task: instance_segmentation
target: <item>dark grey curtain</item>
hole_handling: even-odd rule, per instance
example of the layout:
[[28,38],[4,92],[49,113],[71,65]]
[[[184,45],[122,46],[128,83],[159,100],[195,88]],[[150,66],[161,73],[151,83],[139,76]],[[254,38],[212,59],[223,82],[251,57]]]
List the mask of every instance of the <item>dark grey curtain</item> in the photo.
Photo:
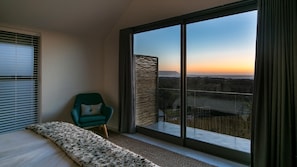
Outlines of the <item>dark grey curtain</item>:
[[296,125],[297,93],[297,0],[258,0],[258,19],[257,40],[256,53],[255,76],[255,87],[253,109],[252,155],[252,166],[257,167],[271,167],[275,166],[282,167],[287,167],[296,166]]
[[134,133],[135,131],[135,96],[134,89],[135,85],[134,72],[134,59],[132,45],[133,45],[132,38],[132,30],[130,29],[124,29],[120,31],[119,52],[119,83],[120,111],[120,121],[119,126],[120,132],[130,133]]

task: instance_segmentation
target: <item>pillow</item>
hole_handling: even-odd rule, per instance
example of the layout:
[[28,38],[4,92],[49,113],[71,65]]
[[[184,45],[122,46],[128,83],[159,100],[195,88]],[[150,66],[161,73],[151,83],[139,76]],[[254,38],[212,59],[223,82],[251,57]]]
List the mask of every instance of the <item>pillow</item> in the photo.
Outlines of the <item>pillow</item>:
[[82,116],[91,115],[96,115],[101,114],[100,110],[102,105],[102,103],[98,103],[100,104],[92,105],[81,104],[81,114]]

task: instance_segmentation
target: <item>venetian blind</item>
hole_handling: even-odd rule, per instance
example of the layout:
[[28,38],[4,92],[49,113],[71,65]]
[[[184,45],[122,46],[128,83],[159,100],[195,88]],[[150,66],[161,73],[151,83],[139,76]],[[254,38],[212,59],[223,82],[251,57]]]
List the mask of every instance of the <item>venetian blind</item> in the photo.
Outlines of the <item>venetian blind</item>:
[[39,44],[39,36],[30,35],[4,31],[0,31],[0,133],[24,129],[27,125],[38,122],[38,87],[39,83],[38,76],[38,66]]

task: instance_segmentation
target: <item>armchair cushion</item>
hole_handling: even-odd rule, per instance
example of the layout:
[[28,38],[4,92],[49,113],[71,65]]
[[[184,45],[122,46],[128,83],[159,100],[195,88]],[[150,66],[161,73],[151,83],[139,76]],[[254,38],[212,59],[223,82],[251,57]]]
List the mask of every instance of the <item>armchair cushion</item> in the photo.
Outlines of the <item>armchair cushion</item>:
[[100,104],[91,105],[81,104],[81,116],[92,115],[100,115],[101,113],[101,109],[102,103],[98,103]]

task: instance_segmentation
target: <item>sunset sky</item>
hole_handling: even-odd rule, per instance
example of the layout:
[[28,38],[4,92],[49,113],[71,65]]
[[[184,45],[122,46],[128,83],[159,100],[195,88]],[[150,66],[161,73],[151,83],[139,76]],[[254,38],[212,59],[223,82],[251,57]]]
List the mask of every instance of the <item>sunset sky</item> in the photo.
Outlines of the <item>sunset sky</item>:
[[[256,32],[256,23],[257,15],[256,11],[239,14],[190,24],[187,25],[187,74],[214,75],[253,75],[254,71],[255,52]],[[141,33],[134,35],[134,54],[139,54],[159,57],[159,71],[175,71],[180,72],[180,25],[169,27],[160,29]]]

